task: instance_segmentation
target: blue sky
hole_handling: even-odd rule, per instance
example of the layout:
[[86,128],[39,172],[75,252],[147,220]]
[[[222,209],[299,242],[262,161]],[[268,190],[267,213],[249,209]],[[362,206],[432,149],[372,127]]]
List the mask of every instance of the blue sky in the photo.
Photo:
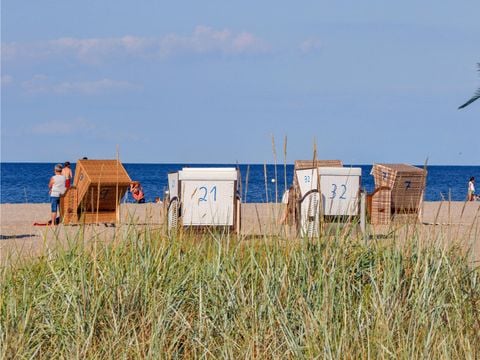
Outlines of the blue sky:
[[476,63],[480,61],[480,1],[406,1],[400,2],[370,1],[308,1],[281,4],[273,1],[174,1],[40,1],[6,0],[2,3],[1,128],[1,161],[73,161],[84,156],[91,158],[114,158],[117,147],[124,162],[249,163],[273,162],[272,135],[275,139],[279,161],[283,162],[283,140],[287,136],[287,161],[311,158],[315,142],[320,159],[341,159],[345,163],[402,162],[422,164],[428,156],[430,164],[480,164],[480,102],[461,110],[456,109],[473,94],[480,84]]

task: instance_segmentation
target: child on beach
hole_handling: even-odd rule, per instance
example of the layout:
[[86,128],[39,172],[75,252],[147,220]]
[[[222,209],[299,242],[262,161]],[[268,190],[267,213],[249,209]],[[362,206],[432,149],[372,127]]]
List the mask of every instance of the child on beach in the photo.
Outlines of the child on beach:
[[60,196],[64,194],[66,190],[65,183],[66,183],[66,179],[64,175],[62,175],[62,171],[63,167],[61,164],[57,164],[54,169],[55,175],[51,177],[49,183],[51,208],[51,224],[52,226],[56,224],[57,213],[60,202]]

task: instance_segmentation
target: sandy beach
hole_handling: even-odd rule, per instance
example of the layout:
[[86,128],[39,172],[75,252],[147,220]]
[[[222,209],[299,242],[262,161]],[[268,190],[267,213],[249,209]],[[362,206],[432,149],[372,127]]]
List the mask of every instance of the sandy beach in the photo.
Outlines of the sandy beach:
[[[49,204],[0,204],[1,223],[0,240],[0,263],[19,257],[37,256],[53,250],[59,246],[68,246],[73,242],[79,242],[90,243],[94,240],[109,241],[115,239],[119,233],[126,230],[131,224],[146,227],[163,229],[165,209],[161,204],[149,203],[147,204],[122,204],[121,209],[121,222],[115,226],[108,226],[104,224],[83,226],[73,225],[60,225],[55,227],[43,226],[32,226],[36,222],[46,222],[49,215]],[[439,239],[445,244],[456,243],[469,250],[471,259],[475,263],[480,261],[480,202],[424,202],[422,214],[416,225],[416,231],[423,233],[426,238]],[[277,225],[278,219],[284,208],[281,204],[247,203],[242,205],[241,236],[278,234],[283,228]],[[396,234],[401,237],[409,233],[413,227],[411,219],[406,222],[400,216],[388,227],[370,227],[366,230],[371,234]]]

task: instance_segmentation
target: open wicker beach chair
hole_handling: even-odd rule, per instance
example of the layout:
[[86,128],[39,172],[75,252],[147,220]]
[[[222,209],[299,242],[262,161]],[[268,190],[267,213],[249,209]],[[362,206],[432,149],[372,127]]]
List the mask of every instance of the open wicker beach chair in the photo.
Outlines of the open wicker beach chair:
[[405,164],[374,164],[371,173],[374,177],[375,185],[375,191],[367,196],[367,202],[370,215],[371,223],[375,225],[386,225],[390,223],[393,215],[398,214],[413,214],[420,215],[426,182],[427,170]]
[[74,182],[74,186],[68,189],[64,196],[61,198],[60,209],[63,224],[92,223],[116,223],[119,219],[119,207],[120,201],[128,190],[131,180],[128,174],[119,160],[77,160]]

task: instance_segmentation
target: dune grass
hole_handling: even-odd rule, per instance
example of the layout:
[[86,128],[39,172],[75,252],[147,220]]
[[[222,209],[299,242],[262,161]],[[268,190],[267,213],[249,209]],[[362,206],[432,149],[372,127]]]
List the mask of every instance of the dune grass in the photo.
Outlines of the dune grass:
[[119,234],[116,242],[99,241],[94,247],[84,248],[73,241],[69,249],[46,256],[3,267],[0,274],[0,356],[7,358],[242,358],[476,358],[480,355],[480,269],[472,267],[461,250],[426,244],[413,233],[407,244],[377,241],[365,243],[348,234],[338,233],[312,240],[289,241],[275,237],[240,239],[228,234],[180,234],[175,238],[168,238],[159,231],[132,226]]

